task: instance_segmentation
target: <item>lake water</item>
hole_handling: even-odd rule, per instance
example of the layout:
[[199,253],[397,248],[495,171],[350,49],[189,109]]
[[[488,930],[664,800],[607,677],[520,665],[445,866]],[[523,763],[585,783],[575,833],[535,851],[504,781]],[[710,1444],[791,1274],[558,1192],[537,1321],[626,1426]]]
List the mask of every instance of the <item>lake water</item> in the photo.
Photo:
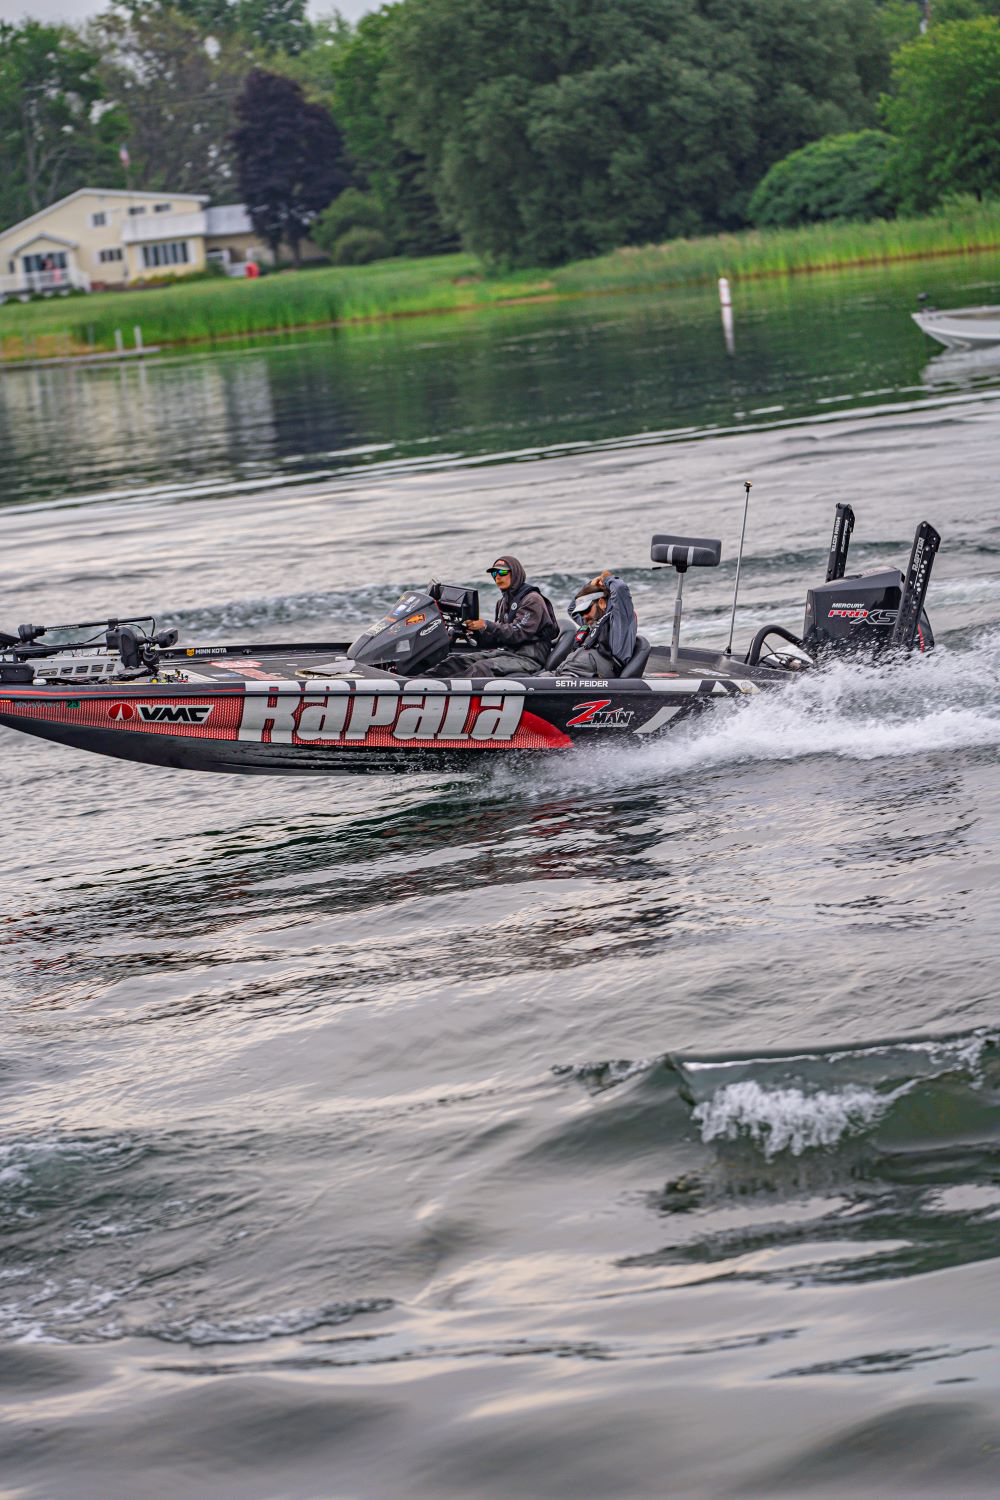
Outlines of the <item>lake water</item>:
[[0,626],[153,609],[201,639],[343,634],[430,574],[477,583],[498,551],[516,550],[561,605],[577,581],[610,564],[631,581],[645,634],[667,631],[673,589],[647,566],[653,530],[723,537],[723,566],[688,576],[686,635],[704,644],[725,636],[746,477],[754,486],[737,639],[771,618],[796,627],[808,585],[822,579],[835,501],[857,510],[853,562],[903,564],[916,521],[932,519],[945,537],[928,599],[940,650],[895,672],[840,667],[617,758],[576,755],[526,771],[379,780],[197,777],[89,757],[4,731],[0,1098],[0,1495],[6,1500],[393,1500],[397,1497],[994,1497],[1000,1485],[1000,960],[1000,571],[1000,356],[936,356],[907,316],[921,288],[943,305],[1000,300],[996,263],[982,259],[735,288],[734,352],[728,352],[713,291],[593,299],[230,349],[136,368],[10,372],[0,378],[3,492]]

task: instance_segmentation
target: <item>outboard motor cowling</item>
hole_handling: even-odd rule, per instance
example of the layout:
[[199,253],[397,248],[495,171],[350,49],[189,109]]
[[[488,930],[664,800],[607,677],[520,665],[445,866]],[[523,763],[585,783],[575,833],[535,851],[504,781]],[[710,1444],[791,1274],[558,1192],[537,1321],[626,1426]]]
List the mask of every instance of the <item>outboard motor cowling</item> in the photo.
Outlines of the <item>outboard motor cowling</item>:
[[462,628],[463,622],[479,618],[479,591],[461,586],[432,582],[426,592],[413,591],[404,595],[383,618],[360,636],[348,649],[348,656],[357,663],[411,676],[428,673],[447,656],[456,644],[468,644],[472,649],[476,643],[468,641]]
[[926,651],[935,644],[930,623],[923,607],[933,559],[940,544],[939,534],[925,521],[917,529],[907,573],[891,568],[876,569],[864,574],[835,577],[808,591],[803,632],[803,645],[815,655],[835,651],[874,655],[889,649]]
[[840,578],[808,590],[802,639],[809,650],[876,651],[890,646],[897,618],[903,585],[903,574],[897,569],[879,569],[867,574]]

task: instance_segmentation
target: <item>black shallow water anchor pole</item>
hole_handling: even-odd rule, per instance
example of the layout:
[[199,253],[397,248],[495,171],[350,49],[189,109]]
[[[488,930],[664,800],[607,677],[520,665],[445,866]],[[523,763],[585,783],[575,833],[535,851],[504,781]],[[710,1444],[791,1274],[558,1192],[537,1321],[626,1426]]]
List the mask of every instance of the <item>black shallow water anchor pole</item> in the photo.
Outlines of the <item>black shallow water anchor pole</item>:
[[908,652],[912,649],[923,608],[933,562],[941,542],[941,536],[930,523],[923,521],[917,528],[906,573],[891,642],[891,647]]
[[826,577],[827,582],[835,581],[844,577],[851,537],[855,522],[855,516],[851,505],[839,502],[836,507],[834,526],[831,542]]
[[733,640],[738,593],[750,495],[752,481],[744,481],[745,497],[745,502],[740,542],[739,546],[731,617],[729,637],[725,655],[731,656]]

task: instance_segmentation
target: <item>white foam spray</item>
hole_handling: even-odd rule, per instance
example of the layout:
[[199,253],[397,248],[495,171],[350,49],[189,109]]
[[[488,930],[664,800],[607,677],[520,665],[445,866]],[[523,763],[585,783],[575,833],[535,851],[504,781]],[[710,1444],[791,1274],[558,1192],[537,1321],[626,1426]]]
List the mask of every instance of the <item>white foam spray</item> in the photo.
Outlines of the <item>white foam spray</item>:
[[548,787],[567,778],[590,785],[656,780],[719,766],[794,760],[817,755],[862,761],[1000,746],[1000,633],[992,632],[961,651],[945,649],[895,665],[837,661],[778,688],[738,702],[713,704],[704,717],[678,724],[661,739],[627,750],[615,746],[615,756],[559,757],[546,766]]
[[895,1101],[913,1086],[909,1083],[885,1094],[852,1084],[838,1090],[820,1090],[810,1093],[798,1087],[765,1088],[752,1079],[725,1086],[694,1110],[694,1117],[700,1126],[703,1141],[748,1139],[760,1147],[768,1161],[786,1150],[796,1157],[808,1149],[834,1147],[847,1136],[863,1133],[879,1122]]

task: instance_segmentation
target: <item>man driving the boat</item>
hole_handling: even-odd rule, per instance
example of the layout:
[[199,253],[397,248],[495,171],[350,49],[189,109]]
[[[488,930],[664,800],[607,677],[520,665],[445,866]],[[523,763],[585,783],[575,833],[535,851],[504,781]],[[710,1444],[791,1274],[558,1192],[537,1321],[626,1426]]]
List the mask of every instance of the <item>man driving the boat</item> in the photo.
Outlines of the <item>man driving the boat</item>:
[[435,676],[488,678],[539,673],[544,666],[553,644],[560,634],[552,603],[526,577],[524,567],[516,557],[506,553],[487,570],[501,594],[492,623],[481,619],[465,622],[465,629],[475,636],[479,649],[454,652],[435,668]]
[[580,626],[572,650],[556,670],[559,676],[586,678],[611,678],[619,676],[635,650],[637,638],[637,618],[629,590],[625,582],[608,568],[582,587],[570,608],[570,613]]

